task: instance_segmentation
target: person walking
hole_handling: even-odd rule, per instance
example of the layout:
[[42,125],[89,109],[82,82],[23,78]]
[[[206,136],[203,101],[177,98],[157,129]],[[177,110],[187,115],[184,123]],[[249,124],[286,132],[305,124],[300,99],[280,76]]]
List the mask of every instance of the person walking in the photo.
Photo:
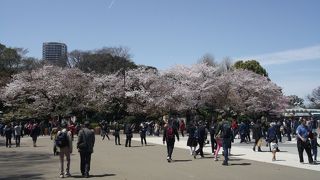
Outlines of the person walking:
[[133,130],[135,126],[134,125],[134,124],[129,123],[127,124],[126,124],[125,128],[126,140],[125,147],[131,147],[131,140],[133,136]]
[[141,123],[140,128],[140,132],[139,130],[141,141],[141,143],[142,147],[144,143],[146,147],[147,144],[146,139],[147,126],[146,123]]
[[36,146],[37,138],[40,134],[40,128],[37,123],[34,123],[31,130],[30,135],[32,137],[33,143],[33,147],[36,147],[37,145]]
[[184,122],[184,120],[180,120],[179,129],[181,133],[182,137],[184,137],[184,132],[186,128],[186,126]]
[[270,150],[272,153],[272,161],[276,161],[276,152],[278,151],[278,147],[277,130],[276,123],[272,122],[271,124],[270,122],[270,128],[268,129],[267,136],[267,141],[269,145],[270,149]]
[[4,131],[4,132],[6,139],[6,146],[7,148],[11,148],[12,143],[11,142],[13,131],[11,124],[9,122],[9,124],[5,126]]
[[203,148],[205,142],[206,134],[206,129],[202,121],[201,122],[200,120],[199,125],[195,133],[196,133],[197,141],[199,146],[197,150],[195,151],[194,155],[194,159],[196,159],[196,157],[199,153],[202,158],[204,157]]
[[175,137],[177,137],[178,142],[179,140],[179,135],[178,130],[173,124],[173,119],[169,119],[167,126],[166,124],[163,133],[163,144],[167,143],[167,161],[170,163],[172,160],[172,155],[174,147],[175,141]]
[[239,130],[240,138],[240,140],[241,138],[240,143],[246,142],[244,143],[247,143],[245,136],[246,136],[246,126],[243,121],[240,123]]
[[[57,134],[55,140],[55,144],[58,150],[57,151],[59,152],[60,166],[60,178],[69,177],[71,176],[70,171],[70,155],[72,152],[72,132],[67,130],[67,125],[66,123],[62,123],[61,126],[62,130],[57,132]],[[64,174],[64,158],[66,155],[67,165],[66,170]]]
[[191,123],[188,128],[187,131],[188,134],[187,145],[188,146],[190,147],[190,155],[194,155],[196,147],[197,147],[197,139],[195,134],[196,132],[196,128],[195,123]]
[[285,126],[287,137],[287,141],[291,141],[292,126],[292,120],[293,122],[292,118],[290,119],[286,119],[285,122]]
[[20,147],[21,132],[21,124],[17,123],[14,127],[15,140],[16,146],[16,147]]
[[210,136],[211,146],[212,154],[214,155],[217,148],[217,143],[215,138],[217,126],[217,124],[214,119],[211,123],[210,130],[209,128]]
[[91,160],[91,155],[93,152],[93,150],[95,142],[95,135],[93,131],[89,129],[90,125],[90,124],[87,120],[84,124],[84,128],[83,129],[79,131],[79,135],[77,144],[78,152],[79,150],[81,160],[80,161],[80,169],[83,177],[89,178],[89,175]]
[[117,122],[114,127],[114,131],[113,134],[115,137],[115,145],[121,145],[120,142],[120,129],[121,131],[120,126]]
[[306,125],[306,120],[307,119],[303,118],[300,125],[298,127],[296,131],[297,137],[297,145],[299,156],[300,163],[302,163],[304,162],[303,155],[303,151],[305,150],[308,156],[308,158],[309,164],[313,164],[313,161],[311,153],[311,144],[309,139],[309,135],[311,132],[312,131],[308,129]]
[[61,127],[59,123],[56,127],[52,127],[50,134],[50,139],[53,140],[53,155],[56,156],[54,155],[59,155],[58,149],[56,145],[56,140],[55,142],[57,135],[57,134],[61,129]]
[[258,150],[259,152],[263,151],[261,149],[261,143],[263,135],[262,133],[261,122],[260,120],[256,120],[258,121],[253,125],[252,129],[253,135],[253,139],[255,139],[254,145],[253,147],[253,151],[256,151],[256,146],[258,146]]
[[223,150],[224,160],[222,164],[223,165],[227,166],[229,158],[228,159],[229,153],[229,149],[231,149],[231,143],[232,135],[231,124],[227,121],[224,119],[221,120],[223,121],[219,124],[218,129],[218,133],[220,134],[220,138],[222,138],[222,144]]
[[312,154],[314,158],[313,160],[315,164],[317,161],[317,150],[319,146],[320,148],[320,146],[317,141],[317,134],[318,133],[314,132],[311,140],[311,144]]
[[102,140],[106,139],[104,138],[107,137],[109,141],[110,139],[108,135],[109,129],[107,122],[103,121],[102,120],[101,126],[100,124],[102,135],[101,133],[102,137]]

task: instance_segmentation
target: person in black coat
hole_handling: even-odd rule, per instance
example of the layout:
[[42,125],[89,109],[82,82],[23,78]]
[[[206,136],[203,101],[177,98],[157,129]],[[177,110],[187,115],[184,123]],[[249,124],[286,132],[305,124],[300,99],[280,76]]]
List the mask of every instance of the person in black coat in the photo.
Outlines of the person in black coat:
[[115,137],[115,145],[121,145],[120,142],[120,131],[121,129],[119,124],[117,122],[114,127],[114,131],[113,134]]
[[217,125],[216,121],[212,121],[209,131],[210,133],[211,147],[213,155],[214,153],[217,148],[217,143],[215,139],[216,129],[217,129]]
[[200,156],[203,157],[204,157],[203,151],[203,147],[205,142],[206,134],[206,128],[201,120],[199,123],[199,125],[197,129],[197,139],[199,146],[199,148],[195,151],[194,158],[196,158],[196,157],[200,152]]
[[33,146],[36,147],[37,145],[36,146],[37,138],[40,134],[40,130],[41,132],[40,128],[37,123],[35,123],[32,128],[31,133],[30,131],[30,135],[32,138],[33,142]]
[[147,127],[146,123],[141,123],[140,128],[140,132],[139,130],[141,140],[141,144],[143,147],[143,141],[145,145],[147,145],[146,138]]
[[11,142],[13,132],[13,128],[12,128],[11,124],[9,124],[4,128],[4,132],[6,139],[6,147],[12,148],[11,147],[12,143]]
[[163,133],[163,144],[167,143],[167,161],[170,162],[172,161],[172,155],[174,147],[175,141],[175,136],[176,136],[178,141],[179,141],[179,137],[178,130],[174,125],[173,127],[173,121],[171,118],[168,123],[167,125],[166,123]]
[[131,140],[133,136],[133,131],[135,126],[134,125],[134,124],[129,123],[127,124],[126,124],[125,128],[126,140],[125,147],[131,147]]
[[187,131],[187,132],[189,136],[188,135],[187,146],[191,147],[190,148],[190,155],[194,155],[197,144],[197,140],[195,135],[196,129],[195,123],[192,123],[188,126]]
[[252,129],[253,133],[253,139],[255,139],[255,142],[253,147],[253,151],[257,150],[256,149],[256,146],[258,146],[258,151],[261,152],[261,143],[259,143],[260,139],[263,137],[261,124],[260,120],[256,120],[258,121],[253,125]]

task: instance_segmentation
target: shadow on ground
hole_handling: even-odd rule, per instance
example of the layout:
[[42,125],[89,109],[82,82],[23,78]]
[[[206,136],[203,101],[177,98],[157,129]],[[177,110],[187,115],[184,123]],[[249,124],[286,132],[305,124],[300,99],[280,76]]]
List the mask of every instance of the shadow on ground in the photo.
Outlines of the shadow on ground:
[[24,174],[22,175],[12,175],[1,177],[0,180],[17,180],[22,179],[20,180],[24,179],[22,180],[27,179],[39,179],[41,180],[46,178],[40,177],[44,175],[42,174]]
[[[111,176],[115,176],[115,174],[102,174],[100,175],[90,175],[89,178],[99,178]],[[70,177],[72,178],[83,178],[83,176],[79,175],[75,175],[75,176]]]
[[55,159],[53,159],[53,156],[47,153],[43,153],[37,152],[38,153],[27,151],[19,151],[19,152],[12,150],[14,151],[6,152],[1,152],[0,155],[0,171],[1,177],[0,179],[44,179],[43,176],[44,174],[39,173],[34,173],[35,169],[39,168],[39,166],[41,167],[48,164],[48,163],[58,161]]

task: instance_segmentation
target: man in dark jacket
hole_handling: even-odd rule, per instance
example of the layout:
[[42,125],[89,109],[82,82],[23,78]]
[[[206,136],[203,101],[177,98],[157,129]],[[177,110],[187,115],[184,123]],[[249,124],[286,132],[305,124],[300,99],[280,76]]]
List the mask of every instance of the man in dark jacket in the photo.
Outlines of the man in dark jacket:
[[173,120],[171,118],[168,123],[164,129],[163,136],[163,143],[164,145],[166,141],[167,147],[167,161],[170,162],[172,161],[172,155],[174,147],[175,141],[175,136],[176,136],[178,141],[179,141],[179,137],[178,130],[173,124]]
[[31,130],[30,135],[32,138],[33,142],[33,146],[36,147],[37,145],[36,146],[37,138],[40,134],[40,128],[38,124],[37,123],[33,123],[35,124],[33,125]]
[[196,133],[198,133],[197,135],[197,139],[199,146],[199,148],[195,151],[194,158],[196,158],[196,157],[200,152],[200,156],[203,157],[204,157],[203,151],[203,147],[205,142],[206,133],[206,129],[202,121],[200,121]]
[[89,176],[90,167],[91,155],[93,153],[93,149],[95,141],[95,135],[93,131],[89,129],[90,124],[87,120],[84,124],[85,127],[81,130],[79,131],[79,135],[77,145],[78,150],[80,154],[81,160],[80,168],[81,170],[82,176],[88,178]]
[[126,139],[125,147],[131,147],[131,140],[133,136],[133,131],[135,127],[135,125],[130,123],[129,123],[125,125],[125,129]]
[[253,133],[253,139],[255,139],[255,142],[253,147],[253,151],[257,150],[256,149],[256,146],[258,146],[258,151],[261,152],[261,143],[259,142],[263,135],[262,132],[261,124],[260,120],[256,120],[258,121],[253,125],[252,129]]
[[12,143],[11,142],[13,131],[11,124],[10,123],[4,128],[4,132],[6,139],[6,147],[12,148],[11,147]]

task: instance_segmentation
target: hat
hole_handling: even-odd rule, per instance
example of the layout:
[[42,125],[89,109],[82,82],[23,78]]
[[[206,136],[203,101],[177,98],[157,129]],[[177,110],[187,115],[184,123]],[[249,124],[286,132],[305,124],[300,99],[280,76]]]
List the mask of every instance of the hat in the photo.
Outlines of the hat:
[[85,126],[89,126],[90,124],[90,122],[89,121],[85,121],[84,124]]

